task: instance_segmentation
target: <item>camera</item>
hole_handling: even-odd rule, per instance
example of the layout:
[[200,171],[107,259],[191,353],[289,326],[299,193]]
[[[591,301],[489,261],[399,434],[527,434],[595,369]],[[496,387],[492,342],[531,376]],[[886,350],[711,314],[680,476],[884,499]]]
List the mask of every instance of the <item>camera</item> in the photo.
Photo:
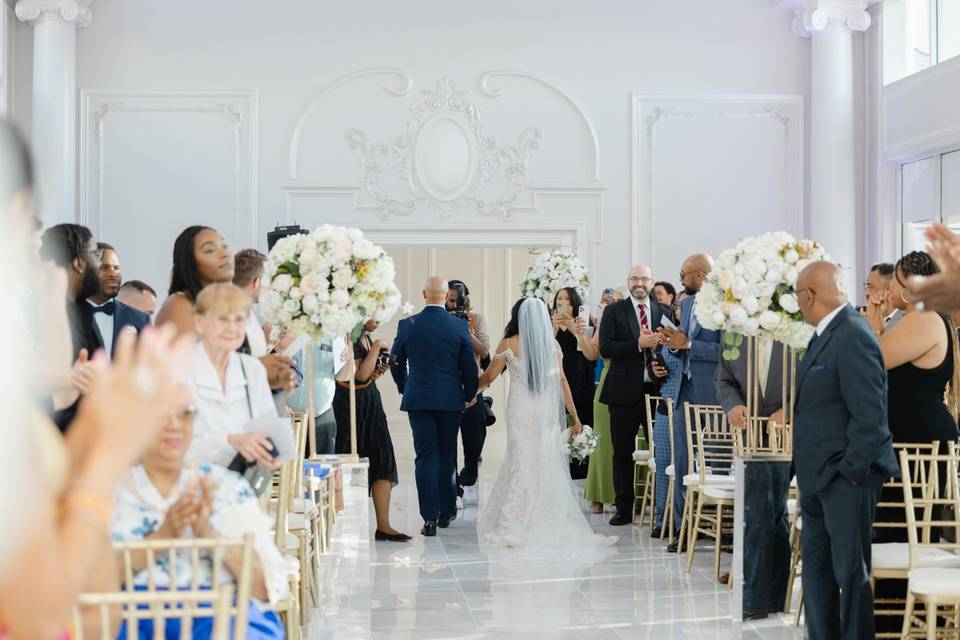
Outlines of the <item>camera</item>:
[[377,368],[386,369],[398,364],[398,358],[387,349],[382,349],[378,355],[376,364]]
[[457,292],[456,304],[456,308],[450,311],[450,314],[465,321],[469,321],[469,313],[466,304],[466,298],[469,292],[464,284],[458,281],[454,281],[449,284],[450,290]]

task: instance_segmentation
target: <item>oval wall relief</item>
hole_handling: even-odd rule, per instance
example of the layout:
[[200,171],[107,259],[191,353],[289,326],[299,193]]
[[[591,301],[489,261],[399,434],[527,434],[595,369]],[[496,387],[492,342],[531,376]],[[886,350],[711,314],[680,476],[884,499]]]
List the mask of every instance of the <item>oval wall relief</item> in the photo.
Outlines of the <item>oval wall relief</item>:
[[471,185],[476,168],[477,156],[475,139],[464,124],[458,118],[448,115],[438,115],[426,123],[421,129],[417,138],[415,154],[416,160],[416,174],[421,187],[434,198],[443,201],[457,199]]

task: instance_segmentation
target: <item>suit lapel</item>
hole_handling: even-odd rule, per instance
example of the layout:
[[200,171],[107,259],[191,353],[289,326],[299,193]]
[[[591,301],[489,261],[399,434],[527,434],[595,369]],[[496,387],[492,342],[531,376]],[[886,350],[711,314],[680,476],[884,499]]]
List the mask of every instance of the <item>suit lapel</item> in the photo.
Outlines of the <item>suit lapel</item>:
[[766,387],[763,391],[764,398],[768,398],[772,395],[776,395],[778,391],[782,392],[783,376],[783,372],[782,368],[783,362],[783,349],[782,344],[778,342],[774,342],[772,346],[771,353],[769,361]]
[[627,312],[627,319],[634,337],[634,339],[638,339],[640,335],[640,330],[639,321],[637,317],[637,311],[633,306],[633,298],[626,298],[624,307]]
[[805,377],[817,357],[823,350],[830,340],[835,329],[841,319],[846,315],[846,308],[836,316],[832,320],[822,335],[817,339],[815,334],[807,351],[798,368],[797,377],[797,388],[798,395]]
[[113,320],[113,333],[111,345],[111,352],[112,354],[112,349],[116,344],[116,342],[119,332],[123,325],[124,315],[123,304],[115,300],[115,308]]

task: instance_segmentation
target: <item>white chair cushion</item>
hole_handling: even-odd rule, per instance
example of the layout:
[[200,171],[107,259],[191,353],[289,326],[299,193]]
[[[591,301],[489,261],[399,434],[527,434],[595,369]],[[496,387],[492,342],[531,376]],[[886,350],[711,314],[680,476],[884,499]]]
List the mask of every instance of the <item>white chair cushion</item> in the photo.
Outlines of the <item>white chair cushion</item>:
[[667,476],[671,477],[675,475],[675,467],[672,463],[666,468],[665,472]]
[[[909,569],[909,543],[873,543],[872,548],[872,567],[876,569],[905,570]],[[960,568],[960,556],[945,549],[927,548],[920,548],[919,561],[921,568],[935,567],[940,568]]]
[[710,498],[728,500],[733,500],[736,492],[731,488],[726,488],[713,485],[707,485],[702,490],[703,495]]
[[797,514],[799,509],[798,505],[798,501],[795,499],[788,499],[787,504],[787,511],[790,516],[793,516]]
[[652,458],[648,460],[647,465],[650,470],[654,472],[656,471],[657,467],[656,458]]
[[633,461],[645,461],[650,458],[650,454],[649,450],[637,450],[633,452]]
[[[705,477],[706,484],[732,490],[735,486],[735,480],[732,476],[707,474]],[[683,485],[688,487],[693,486],[699,486],[700,482],[700,475],[697,473],[691,473],[683,477]]]
[[912,592],[919,595],[930,596],[935,595],[960,598],[960,569],[956,568],[927,567],[911,570],[909,574],[908,588]]

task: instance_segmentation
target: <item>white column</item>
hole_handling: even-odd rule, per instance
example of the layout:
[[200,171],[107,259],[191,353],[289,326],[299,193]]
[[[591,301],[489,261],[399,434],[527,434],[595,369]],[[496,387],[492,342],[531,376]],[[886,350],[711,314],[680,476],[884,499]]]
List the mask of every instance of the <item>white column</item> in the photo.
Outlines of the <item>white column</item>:
[[858,238],[856,204],[853,51],[853,31],[866,31],[870,25],[870,15],[866,10],[867,0],[808,0],[795,12],[794,31],[799,35],[811,38],[810,189],[811,227],[808,236],[823,243],[835,261],[841,265],[847,290],[852,300],[856,299],[859,279],[857,255]]
[[17,0],[16,15],[22,21],[32,24],[34,28],[33,41],[32,143],[39,191],[39,207],[44,224],[48,226],[64,222],[76,222],[76,75],[75,50],[76,28],[88,25],[92,18],[90,7],[92,0]]

